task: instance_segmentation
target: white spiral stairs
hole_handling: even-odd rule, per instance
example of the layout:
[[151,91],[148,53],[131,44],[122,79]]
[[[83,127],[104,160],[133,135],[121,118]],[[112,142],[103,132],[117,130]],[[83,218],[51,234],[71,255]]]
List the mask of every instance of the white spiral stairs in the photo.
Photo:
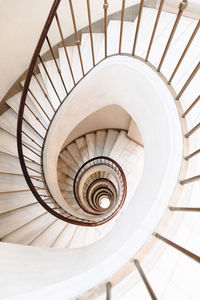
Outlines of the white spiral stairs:
[[[14,281],[0,295],[1,299],[35,299],[36,295],[40,299],[106,299],[111,299],[111,286],[113,299],[198,299],[199,284],[195,281],[185,284],[189,276],[200,276],[199,263],[200,233],[199,202],[198,198],[199,190],[199,122],[200,42],[200,21],[182,16],[164,57],[163,54],[177,17],[176,14],[162,11],[148,57],[147,52],[159,9],[143,7],[144,3],[140,2],[139,16],[132,22],[123,20],[123,6],[126,1],[122,1],[121,20],[110,20],[106,29],[107,40],[106,57],[118,54],[132,56],[154,70],[169,88],[174,98],[182,127],[183,149],[183,160],[175,191],[168,201],[169,206],[162,215],[162,219],[131,260],[127,251],[118,252],[123,261],[114,269],[112,259],[105,258],[105,263],[90,268],[95,272],[110,263],[110,268],[84,285],[84,269],[74,272],[71,279],[69,275],[58,279],[62,283],[58,293],[59,285],[56,278],[54,290],[52,282],[30,284],[34,276],[25,283],[16,287]],[[7,100],[9,109],[0,116],[0,235],[3,259],[7,248],[9,254],[15,251],[20,255],[22,245],[35,246],[24,248],[24,257],[27,264],[30,250],[30,257],[34,257],[33,251],[44,255],[47,249],[47,268],[44,273],[49,269],[49,254],[62,257],[68,254],[68,262],[73,251],[84,249],[90,251],[86,246],[96,244],[96,251],[103,251],[101,241],[109,233],[111,243],[115,241],[115,227],[124,226],[119,221],[125,210],[128,210],[139,185],[145,163],[145,140],[143,146],[140,140],[130,138],[128,130],[120,128],[103,128],[93,130],[75,138],[60,149],[57,164],[57,183],[64,200],[78,214],[82,212],[75,202],[73,190],[73,182],[80,167],[90,159],[103,156],[113,159],[123,168],[127,182],[127,198],[121,211],[109,222],[96,227],[81,226],[65,222],[46,211],[36,199],[28,186],[19,162],[17,147],[17,120],[22,93],[18,93]],[[66,59],[66,51],[63,47],[58,49],[58,57],[38,64],[38,72],[33,74],[28,90],[23,118],[23,153],[29,173],[43,200],[52,208],[53,204],[46,201],[49,195],[43,182],[44,176],[41,172],[41,150],[44,146],[44,141],[48,127],[55,123],[50,122],[56,111],[62,110],[61,102],[67,101],[66,93],[79,87],[86,73],[93,69],[94,58],[91,54],[91,32],[82,34],[80,44],[66,47],[70,65]],[[95,63],[100,69],[105,57],[105,33],[92,33],[92,40],[95,56]],[[185,54],[172,78],[173,72],[183,52]],[[6,266],[9,262],[9,255],[2,270],[6,273]],[[93,277],[87,268],[86,280]],[[48,252],[50,248],[58,248],[58,252]],[[110,11],[105,0],[104,11]],[[71,285],[71,290],[62,292]],[[45,177],[48,184],[48,170]],[[135,130],[138,138],[138,129],[136,125]],[[17,260],[18,255],[10,260]],[[26,277],[24,270],[22,280]],[[76,288],[82,278],[83,282]],[[7,273],[12,272],[9,266]],[[183,269],[187,274],[183,277]],[[104,173],[104,178],[110,177]],[[49,137],[52,130],[48,130]],[[65,248],[79,248],[69,250]]]

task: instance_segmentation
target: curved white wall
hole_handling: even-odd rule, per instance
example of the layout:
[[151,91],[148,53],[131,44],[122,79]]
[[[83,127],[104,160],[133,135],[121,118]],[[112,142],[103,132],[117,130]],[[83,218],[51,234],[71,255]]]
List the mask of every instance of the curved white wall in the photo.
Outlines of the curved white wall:
[[[8,295],[38,290],[32,294],[33,298],[39,295],[44,299],[52,299],[58,296],[62,299],[67,299],[80,293],[107,278],[133,257],[153,231],[160,219],[171,197],[179,175],[182,153],[182,134],[179,118],[174,101],[168,89],[160,78],[152,69],[142,62],[130,57],[113,57],[108,59],[95,68],[79,85],[71,94],[55,118],[46,141],[45,154],[46,175],[51,183],[56,181],[52,175],[56,167],[57,156],[66,136],[74,126],[89,114],[100,108],[114,103],[122,106],[135,120],[142,134],[145,147],[145,159],[143,175],[133,198],[123,213],[117,224],[111,232],[101,240],[90,246],[80,249],[66,250],[46,249],[9,245],[4,244],[0,248],[1,253],[0,260],[3,292]],[[7,276],[11,276],[9,282],[12,286],[12,290],[8,290]],[[49,159],[51,163],[48,167]]]
[[[1,38],[0,73],[0,101],[9,89],[19,77],[29,66],[33,53],[54,0],[19,0],[15,1],[11,0],[0,0],[0,34]],[[58,13],[62,26],[64,37],[67,37],[74,32],[70,13],[68,1],[62,0]],[[88,25],[88,20],[86,2],[87,1],[73,0],[73,4],[75,13],[78,30]],[[91,1],[92,23],[102,18],[103,18],[103,2],[99,1]],[[49,34],[49,36],[52,46],[61,41],[60,40],[58,29],[54,21],[54,23]],[[108,14],[121,10],[121,0],[109,0],[109,5]],[[131,6],[139,2],[139,0],[133,0],[126,4],[127,6]],[[43,48],[43,53],[47,50],[49,50],[46,43]]]

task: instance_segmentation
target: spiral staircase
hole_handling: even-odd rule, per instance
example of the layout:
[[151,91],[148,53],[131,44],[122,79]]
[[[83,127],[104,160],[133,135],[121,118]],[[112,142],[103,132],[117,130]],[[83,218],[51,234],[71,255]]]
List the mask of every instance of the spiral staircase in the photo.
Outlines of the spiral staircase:
[[[102,31],[97,33],[92,18],[95,7],[89,0],[85,1],[85,14],[88,21],[87,32],[80,32],[77,28],[78,18],[76,13],[77,1],[55,0],[33,56],[26,78],[21,81],[22,91],[5,100],[9,108],[0,115],[0,238],[2,291],[0,298],[7,299],[110,299],[198,299],[199,291],[198,281],[190,278],[200,276],[199,263],[200,222],[199,215],[199,145],[200,33],[200,20],[195,18],[186,0],[175,4],[171,13],[168,8],[168,1],[161,0],[157,6],[148,1],[135,1],[134,5],[125,0],[119,1],[117,13],[109,16],[113,1],[102,1],[101,8],[103,15],[99,17]],[[129,126],[114,126],[121,120],[104,121],[98,127],[94,121],[89,123],[87,117],[112,104],[125,108]],[[68,45],[68,38],[64,36],[64,25],[59,16],[67,4],[73,27],[73,45]],[[56,25],[59,43],[52,44],[50,37]],[[197,2],[195,14],[200,15],[200,7]]]

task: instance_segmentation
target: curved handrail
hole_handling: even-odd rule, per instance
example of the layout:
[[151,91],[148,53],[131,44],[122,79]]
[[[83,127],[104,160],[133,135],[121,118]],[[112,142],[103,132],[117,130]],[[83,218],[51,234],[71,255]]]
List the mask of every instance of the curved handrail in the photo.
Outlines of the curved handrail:
[[[34,72],[38,59],[43,67],[55,93],[57,95],[60,105],[62,102],[50,77],[40,54],[43,44],[46,39],[51,53],[67,96],[70,94],[66,89],[60,70],[53,52],[51,44],[47,35],[54,19],[54,17],[58,27],[65,53],[74,86],[76,86],[78,82],[75,83],[73,72],[65,44],[61,25],[57,13],[61,0],[55,0],[52,7],[44,27],[30,64],[24,86],[19,109],[17,129],[17,144],[20,162],[25,179],[30,189],[38,201],[45,209],[56,217],[62,220],[76,225],[89,226],[97,226],[91,224],[91,220],[86,223],[84,219],[73,216],[62,208],[53,198],[48,188],[43,174],[42,161],[43,146],[48,129],[43,124],[27,105],[26,100],[28,93],[32,96],[37,103],[37,105],[43,112],[49,121],[48,128],[56,112],[53,106],[49,101],[48,97]],[[149,44],[148,51],[145,59],[136,56],[135,53],[140,26],[144,1],[140,0],[140,4],[139,13],[134,40],[132,56],[141,60],[146,63],[156,71],[160,73],[160,69],[168,50],[170,44],[172,40],[184,9],[188,1],[181,2],[177,16],[158,68],[157,69],[148,62],[148,58],[153,42],[163,5],[163,0],[161,0],[151,38]],[[48,101],[54,111],[54,115],[50,118],[30,89],[30,84],[33,77],[35,78]],[[78,52],[81,67],[84,79],[85,74],[83,66],[80,45],[77,30],[76,21],[73,9],[72,0],[69,0],[70,8]],[[35,118],[46,131],[44,136],[33,127],[24,117],[24,113],[25,107],[31,111]],[[87,1],[89,29],[91,45],[91,52],[93,63],[93,69],[97,64],[95,61],[95,54],[92,36],[90,5],[89,0]],[[180,59],[173,73],[175,75],[200,26],[200,20],[196,26],[187,45],[186,46]],[[107,19],[108,1],[104,0],[104,25],[105,47],[105,54],[104,59],[110,56],[107,53]],[[121,53],[123,32],[123,28],[125,5],[125,1],[122,0],[121,21],[119,48],[118,55],[129,55],[131,54]],[[191,75],[179,93],[173,98],[179,99],[193,78],[200,68],[200,63],[198,63]],[[27,125],[31,130],[35,132],[39,139],[42,140],[42,146],[23,130],[23,124]],[[35,166],[39,165],[41,172],[34,170],[26,165],[26,161],[32,162]],[[198,123],[190,132],[184,132],[186,139],[200,127]],[[33,159],[25,154],[25,148],[28,153],[32,153],[35,158]],[[180,181],[183,184],[193,181],[193,178],[185,180]],[[37,175],[30,175],[29,170],[35,171]],[[180,114],[184,118],[187,112]],[[191,157],[193,157],[199,151],[196,151]],[[199,97],[194,103],[193,107],[199,99]],[[169,79],[168,84],[172,84]],[[190,155],[185,156],[189,159]],[[27,141],[31,142],[31,146]]]
[[[118,176],[120,181],[121,181],[122,192],[121,199],[118,201],[119,203],[116,208],[112,213],[112,214],[105,218],[103,222],[111,220],[116,214],[117,214],[124,204],[126,198],[127,190],[127,184],[125,175],[121,167],[115,160],[105,156],[97,156],[85,162],[79,169],[76,174],[74,179],[73,190],[74,195],[78,205],[82,208],[85,212],[90,213],[85,207],[82,203],[79,197],[78,192],[78,188],[79,182],[82,176],[91,168],[98,165],[105,166],[103,165],[110,167],[112,170],[114,166],[115,168]],[[108,163],[110,162],[111,164]]]

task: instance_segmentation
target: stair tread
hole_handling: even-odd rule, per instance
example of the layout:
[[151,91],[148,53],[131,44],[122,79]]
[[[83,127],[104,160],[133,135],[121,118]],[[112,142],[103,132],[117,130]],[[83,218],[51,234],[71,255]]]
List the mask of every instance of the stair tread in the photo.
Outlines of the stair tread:
[[77,228],[77,226],[71,224],[67,224],[67,226],[61,234],[57,239],[54,244],[53,247],[56,248],[68,248],[68,244],[69,245],[72,238],[75,233],[75,232]]
[[[44,136],[46,132],[45,127],[47,128],[49,122],[46,122],[44,118],[42,116],[39,111],[36,107],[31,100],[29,96],[27,96],[26,101],[26,103],[30,109],[30,110],[29,110],[25,105],[24,113],[23,117],[35,128],[40,132],[40,134]],[[15,113],[18,114],[19,107],[22,93],[19,93],[14,96],[8,99],[6,102]],[[36,120],[36,119],[32,113],[29,111],[31,110],[35,115],[39,118],[40,122]],[[43,125],[40,124],[42,123]],[[44,128],[43,126],[44,124]]]
[[[14,155],[8,155],[10,154],[0,152],[0,172],[3,173],[18,174],[22,175],[23,174],[20,163],[18,157],[12,156]],[[36,172],[33,171],[29,169],[29,174],[32,175],[38,175],[37,171],[39,172],[41,171],[39,166],[27,161],[26,164],[26,165],[34,170],[36,170]]]
[[4,237],[3,236],[8,234],[27,223],[31,221],[35,218],[46,212],[42,206],[38,203],[29,206],[21,208],[20,208],[14,211],[11,211],[1,215],[0,222],[0,237]]
[[119,134],[119,131],[110,129],[107,134],[105,143],[103,153],[104,156],[109,156],[111,152],[117,138]]
[[4,193],[0,194],[0,214],[16,209],[30,204],[33,203],[37,202],[31,191],[24,191],[20,192]]
[[81,155],[79,151],[79,149],[76,143],[74,142],[72,143],[71,144],[67,146],[67,149],[70,153],[76,163],[79,167],[80,168],[83,164],[84,163],[82,159]]
[[98,156],[102,156],[103,154],[104,147],[106,139],[107,132],[105,131],[97,131],[96,134],[96,144],[95,155]]
[[85,162],[89,160],[89,155],[87,145],[86,139],[85,137],[81,137],[77,139],[76,138],[76,143],[82,158],[83,162]]
[[76,174],[76,172],[66,164],[66,162],[59,158],[58,160],[58,164],[57,166],[58,170],[59,170],[66,175],[72,178],[73,180]]
[[90,134],[86,134],[86,139],[88,148],[89,158],[92,159],[95,155],[95,151],[96,137],[95,133],[88,133]]
[[[44,62],[45,66],[54,85],[55,89],[53,88],[51,83],[49,80],[47,75],[44,70],[42,65],[40,63],[38,66],[43,79],[44,84],[46,88],[49,98],[55,110],[56,109],[57,109],[60,104],[66,95],[66,93],[65,91],[55,64],[54,60],[49,60],[51,61]],[[60,64],[59,60],[57,59],[58,66]]]
[[54,221],[49,224],[44,230],[44,231],[39,234],[30,244],[32,246],[46,247],[50,247],[57,237],[59,233],[65,226],[65,222],[62,221],[54,218]]
[[[64,48],[58,48],[59,56],[61,72],[63,79],[68,90],[69,91],[73,88],[74,84],[72,76],[68,62],[66,56]],[[66,47],[67,55],[68,55],[71,67],[72,67],[72,58],[73,53],[72,52],[69,47]],[[72,72],[73,72],[73,68],[72,68]]]
[[60,152],[60,158],[73,170],[75,171],[73,172],[77,172],[78,170],[78,166],[71,155],[68,150],[63,150],[61,154]]
[[44,229],[45,228],[50,225],[55,218],[51,214],[45,213],[31,222],[28,223],[13,232],[12,232],[6,236],[1,240],[4,242],[10,242],[15,243],[28,245],[34,239],[41,233]]
[[[34,75],[31,79],[31,80],[29,88],[31,92],[28,93],[28,95],[36,109],[38,110],[43,118],[46,122],[48,125],[49,121],[47,117],[48,116],[50,119],[53,117],[54,113],[54,111],[50,103],[49,104],[50,99],[49,99],[48,95],[44,82],[40,73],[36,75],[37,79],[34,77]],[[26,81],[22,81],[21,83],[23,87],[25,82]],[[39,103],[40,105],[37,104],[36,100],[36,98]],[[39,84],[42,86],[43,90],[43,92]],[[47,116],[46,116],[43,110],[45,111],[47,115]],[[40,82],[39,83],[36,81],[38,80]],[[48,100],[47,98],[48,96]]]
[[[18,119],[17,115],[13,110],[9,108],[5,113],[0,116],[0,127],[9,133],[16,137],[17,133],[16,131],[17,129],[17,119]],[[39,144],[42,145],[43,140],[42,139],[39,135],[37,135],[33,129],[27,124],[24,121],[23,123],[23,130],[33,139]],[[23,134],[23,139],[27,144],[36,149],[39,147],[27,137],[24,135]]]

